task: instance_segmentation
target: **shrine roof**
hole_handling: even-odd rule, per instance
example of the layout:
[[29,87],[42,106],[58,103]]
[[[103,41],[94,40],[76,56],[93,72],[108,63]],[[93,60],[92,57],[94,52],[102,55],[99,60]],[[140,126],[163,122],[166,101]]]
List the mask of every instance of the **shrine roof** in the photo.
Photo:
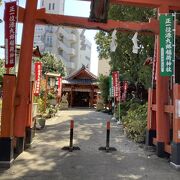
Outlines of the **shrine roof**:
[[83,85],[97,85],[97,81],[96,80],[86,79],[63,79],[62,83],[65,84],[69,84],[76,85],[74,84]]
[[76,71],[70,75],[64,78],[64,80],[68,81],[73,80],[78,80],[76,79],[81,80],[85,80],[83,81],[92,80],[97,81],[97,76],[96,76],[92,73],[83,65],[78,71]]

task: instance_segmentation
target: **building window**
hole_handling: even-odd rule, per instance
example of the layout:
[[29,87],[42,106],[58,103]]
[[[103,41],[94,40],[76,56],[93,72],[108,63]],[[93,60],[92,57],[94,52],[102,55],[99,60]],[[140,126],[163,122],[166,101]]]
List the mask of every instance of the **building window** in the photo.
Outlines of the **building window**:
[[44,5],[44,0],[42,0],[42,8]]
[[85,55],[86,60],[90,61],[90,57],[86,56]]
[[51,10],[51,3],[49,3],[49,10]]
[[51,47],[52,47],[52,36],[47,36],[47,39],[46,44]]
[[53,3],[52,6],[52,10],[56,9],[55,8],[55,3]]

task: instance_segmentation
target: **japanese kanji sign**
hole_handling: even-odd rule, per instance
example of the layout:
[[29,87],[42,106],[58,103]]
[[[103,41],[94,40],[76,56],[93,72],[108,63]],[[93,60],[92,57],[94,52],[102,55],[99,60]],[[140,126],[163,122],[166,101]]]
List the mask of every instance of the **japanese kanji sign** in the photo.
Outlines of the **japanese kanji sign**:
[[40,62],[36,62],[35,65],[35,82],[34,95],[37,96],[39,95],[40,91],[40,85],[41,79],[42,67],[42,63]]
[[5,4],[5,18],[4,16],[5,22],[5,67],[7,68],[14,67],[15,63],[15,53],[16,35],[16,28],[17,14],[17,10],[16,1],[12,2],[10,2]]
[[116,97],[116,101],[120,102],[121,100],[121,86],[119,81],[118,86],[118,96]]
[[109,95],[110,97],[114,97],[114,93],[113,84],[112,76],[110,74],[109,79]]
[[160,23],[160,58],[161,64],[160,68],[161,76],[172,76],[174,71],[174,49],[175,51],[174,44],[175,43],[174,40],[175,33],[174,28],[174,16],[171,14],[167,14],[169,15],[160,15],[160,19],[159,17]]
[[123,84],[123,89],[122,100],[125,101],[126,99],[128,86],[128,82],[126,81],[124,81]]
[[114,93],[114,97],[118,97],[119,91],[118,85],[119,81],[119,72],[117,71],[113,71],[115,72],[112,72],[113,81]]
[[62,77],[58,77],[58,96],[61,97],[62,89]]

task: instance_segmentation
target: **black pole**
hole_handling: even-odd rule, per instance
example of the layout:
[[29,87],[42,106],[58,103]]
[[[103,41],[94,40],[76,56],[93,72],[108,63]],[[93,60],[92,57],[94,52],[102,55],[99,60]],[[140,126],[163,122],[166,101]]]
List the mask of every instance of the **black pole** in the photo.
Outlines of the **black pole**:
[[108,153],[109,152],[116,151],[116,148],[112,147],[110,147],[110,121],[107,121],[106,128],[107,128],[106,137],[106,146],[104,147],[99,147],[99,149],[100,151],[104,151]]
[[73,149],[73,132],[74,124],[74,120],[71,120],[70,123],[70,151],[74,150]]
[[107,121],[107,128],[106,141],[106,149],[108,152],[110,145],[109,147],[110,143],[110,121]]

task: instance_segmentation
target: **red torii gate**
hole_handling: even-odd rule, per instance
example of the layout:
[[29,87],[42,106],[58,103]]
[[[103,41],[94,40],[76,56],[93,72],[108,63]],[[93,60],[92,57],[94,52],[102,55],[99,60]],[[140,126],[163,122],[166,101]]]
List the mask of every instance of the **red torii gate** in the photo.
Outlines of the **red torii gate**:
[[[121,31],[134,31],[152,33],[157,36],[157,74],[156,89],[149,91],[148,122],[147,138],[148,145],[152,142],[157,145],[157,156],[164,156],[165,151],[172,155],[171,163],[176,167],[180,167],[180,159],[178,156],[180,153],[180,138],[177,136],[180,129],[180,121],[175,115],[176,112],[175,105],[169,105],[168,98],[168,83],[169,77],[160,77],[160,63],[159,30],[159,20],[152,19],[149,23],[139,22],[141,23],[108,20],[107,24],[101,23],[89,22],[87,18],[85,18],[50,14],[45,13],[45,9],[37,9],[37,4],[38,0],[27,0],[25,9],[19,7],[19,13],[18,22],[24,23],[23,32],[18,76],[17,77],[17,84],[15,76],[5,75],[4,80],[4,87],[3,107],[10,107],[8,111],[4,109],[2,119],[0,145],[0,163],[11,164],[13,157],[13,138],[16,137],[16,149],[19,154],[24,150],[24,142],[25,138],[31,141],[32,135],[32,119],[31,115],[32,111],[32,101],[30,79],[31,71],[32,55],[34,31],[36,24],[45,24],[71,26],[92,29],[99,29],[107,31],[112,31],[113,29],[117,29]],[[158,8],[159,13],[167,13],[171,10],[180,10],[180,3],[175,0],[110,0],[110,3],[115,4],[122,4],[147,7],[152,8]],[[169,130],[170,130],[169,123],[169,119],[166,113],[173,113],[173,142],[172,146],[170,145]],[[174,99],[180,99],[180,85],[176,84],[174,86]],[[180,26],[176,25],[176,35],[180,35]]]

